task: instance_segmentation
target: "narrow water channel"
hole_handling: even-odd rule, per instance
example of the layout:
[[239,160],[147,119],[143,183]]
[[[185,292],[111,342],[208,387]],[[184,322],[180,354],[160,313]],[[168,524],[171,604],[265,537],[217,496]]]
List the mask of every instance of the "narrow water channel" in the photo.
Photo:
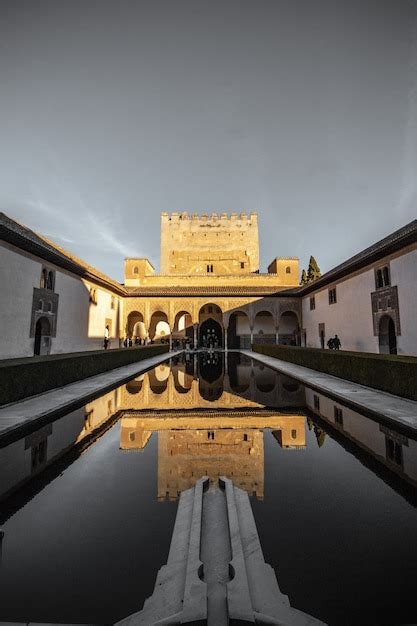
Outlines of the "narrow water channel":
[[77,409],[0,450],[0,527],[4,532],[0,554],[0,620],[110,624],[139,610],[152,591],[159,568],[166,562],[180,493],[205,474],[213,481],[224,475],[249,493],[266,562],[274,567],[281,590],[288,595],[292,605],[333,625],[416,623],[417,537],[417,440],[410,434],[359,413],[237,353],[199,353],[165,363]]

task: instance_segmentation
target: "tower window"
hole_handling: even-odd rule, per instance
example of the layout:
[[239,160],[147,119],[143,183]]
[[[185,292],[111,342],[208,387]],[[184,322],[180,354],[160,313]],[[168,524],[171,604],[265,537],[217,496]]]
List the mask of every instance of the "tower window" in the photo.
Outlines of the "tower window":
[[286,273],[289,274],[291,273],[291,269],[290,266],[287,266],[286,269]]
[[241,269],[244,269],[245,268],[245,264],[246,263],[242,262],[240,264]]
[[134,274],[138,274],[139,272],[139,270],[138,266],[134,266],[133,271]]
[[311,296],[313,297],[310,297],[310,310],[315,310],[315,296]]

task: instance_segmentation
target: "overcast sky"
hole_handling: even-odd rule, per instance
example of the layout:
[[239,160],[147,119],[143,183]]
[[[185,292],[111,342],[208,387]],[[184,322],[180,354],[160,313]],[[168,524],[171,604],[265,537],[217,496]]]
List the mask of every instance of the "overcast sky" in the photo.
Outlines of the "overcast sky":
[[417,216],[417,4],[411,0],[165,0],[0,0],[0,207],[5,213],[44,234],[120,281],[124,256],[146,256],[159,267],[159,217],[161,211],[259,211],[261,270],[278,255],[299,256],[304,266],[312,253],[324,272]]

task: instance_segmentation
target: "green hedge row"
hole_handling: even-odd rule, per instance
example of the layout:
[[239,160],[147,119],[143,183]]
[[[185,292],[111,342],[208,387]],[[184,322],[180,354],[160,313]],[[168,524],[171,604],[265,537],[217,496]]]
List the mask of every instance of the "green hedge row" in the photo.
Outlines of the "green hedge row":
[[409,399],[417,401],[417,357],[393,355],[385,355],[369,353],[327,350],[279,345],[265,345],[257,344],[252,346],[254,351],[260,353],[312,369]]
[[151,345],[141,347],[94,351],[10,359],[0,361],[0,405],[6,404],[68,384],[116,368],[131,364],[146,358],[169,351],[169,345]]

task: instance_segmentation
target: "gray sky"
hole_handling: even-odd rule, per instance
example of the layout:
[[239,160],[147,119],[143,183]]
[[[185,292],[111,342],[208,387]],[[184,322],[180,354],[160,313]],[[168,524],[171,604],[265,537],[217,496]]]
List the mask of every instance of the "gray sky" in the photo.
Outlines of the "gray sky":
[[124,256],[147,256],[159,267],[159,215],[161,211],[259,211],[261,270],[277,255],[299,255],[303,265],[314,253],[323,272],[417,216],[417,4],[410,0],[189,0],[137,0],[0,0],[0,208],[10,216],[43,233],[120,281]]

